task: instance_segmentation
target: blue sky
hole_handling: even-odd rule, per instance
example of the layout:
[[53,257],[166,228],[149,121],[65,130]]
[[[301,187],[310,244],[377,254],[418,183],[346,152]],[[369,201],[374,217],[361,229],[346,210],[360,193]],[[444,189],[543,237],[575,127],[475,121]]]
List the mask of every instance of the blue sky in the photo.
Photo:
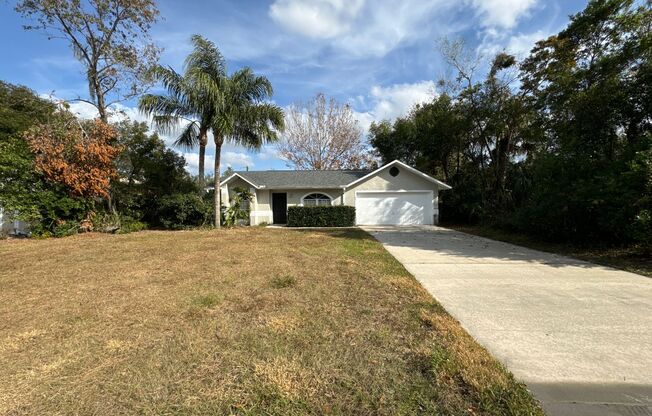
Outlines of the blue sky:
[[[155,42],[164,49],[160,62],[178,70],[190,49],[189,39],[192,34],[200,34],[215,42],[227,59],[230,71],[248,65],[271,80],[275,90],[274,101],[284,107],[298,101],[306,101],[319,92],[351,104],[364,130],[373,120],[391,119],[403,115],[416,103],[431,99],[436,94],[435,81],[446,74],[446,68],[436,46],[437,40],[443,37],[463,38],[472,50],[487,56],[504,49],[522,58],[537,40],[558,32],[568,23],[568,16],[583,10],[587,1],[541,0],[288,0],[254,1],[199,0],[179,2],[159,1],[162,19],[153,28],[152,35]],[[0,36],[3,40],[0,79],[30,87],[38,93],[68,99],[87,95],[86,84],[80,65],[76,62],[64,40],[50,40],[42,33],[24,31],[22,18],[12,10],[11,2],[4,2],[0,7]],[[223,163],[238,169],[287,169],[272,145],[255,154],[228,144],[223,149]],[[133,119],[146,120],[135,109],[134,101],[123,103],[120,108]],[[189,170],[196,173],[197,153],[185,152]],[[92,109],[77,103],[73,108],[81,116],[92,117]],[[174,137],[164,137],[168,144]],[[215,154],[211,146],[207,154]]]

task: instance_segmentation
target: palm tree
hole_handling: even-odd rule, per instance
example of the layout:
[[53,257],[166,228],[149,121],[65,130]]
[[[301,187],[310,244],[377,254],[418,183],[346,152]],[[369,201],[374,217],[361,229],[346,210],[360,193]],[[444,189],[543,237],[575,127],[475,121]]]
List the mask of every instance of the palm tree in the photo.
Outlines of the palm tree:
[[[214,203],[215,227],[220,228],[220,171],[221,147],[226,140],[253,150],[259,150],[264,144],[277,141],[279,132],[284,128],[284,114],[281,108],[266,101],[273,95],[273,89],[271,83],[266,77],[255,75],[251,69],[246,67],[218,80],[210,89],[219,93],[219,98],[214,100],[217,110],[211,127],[216,145],[214,167],[215,174],[214,179],[215,196]],[[198,77],[206,80],[211,78],[199,73]]]
[[153,122],[156,128],[166,133],[170,133],[178,127],[180,123],[187,123],[175,142],[175,145],[188,149],[199,147],[199,166],[198,171],[200,192],[204,190],[205,153],[208,140],[208,133],[213,123],[217,107],[214,99],[219,97],[219,91],[212,90],[210,84],[206,87],[205,83],[197,82],[197,74],[202,73],[215,80],[225,77],[225,60],[215,45],[198,35],[194,35],[191,39],[194,47],[192,52],[186,59],[184,66],[184,74],[180,75],[171,68],[160,66],[154,67],[153,74],[155,80],[160,81],[167,90],[169,95],[144,94],[139,101],[139,107],[140,111],[153,117]]
[[214,206],[215,226],[220,228],[220,170],[221,148],[224,142],[228,141],[252,149],[260,149],[263,144],[278,140],[277,132],[284,128],[284,113],[279,107],[266,101],[272,96],[273,90],[270,81],[265,77],[255,75],[250,68],[244,68],[228,76],[224,59],[215,44],[195,34],[192,39],[194,49],[185,61],[185,73],[181,76],[169,68],[158,67],[154,73],[168,90],[169,96],[144,95],[139,104],[141,111],[153,115],[155,124],[164,129],[171,129],[184,119],[189,123],[177,140],[178,145],[193,146],[198,144],[200,149],[200,181],[203,182],[205,149],[208,131],[212,130],[216,146],[214,178],[215,192]]

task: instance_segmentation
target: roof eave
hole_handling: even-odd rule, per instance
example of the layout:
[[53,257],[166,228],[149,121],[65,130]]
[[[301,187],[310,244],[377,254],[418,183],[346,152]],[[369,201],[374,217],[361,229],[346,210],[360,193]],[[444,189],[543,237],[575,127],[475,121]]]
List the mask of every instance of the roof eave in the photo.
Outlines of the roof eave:
[[411,172],[437,185],[439,189],[443,190],[447,190],[452,189],[452,187],[408,165],[397,159],[384,165],[364,176],[346,185],[345,188],[348,188],[356,184],[368,179],[372,177],[381,171],[393,165],[398,164],[405,168]]
[[238,173],[234,173],[222,182],[220,186],[225,185],[235,177],[237,176],[238,177],[252,186],[256,189],[260,189],[265,187],[263,186],[257,185],[255,184],[250,180],[246,178]]

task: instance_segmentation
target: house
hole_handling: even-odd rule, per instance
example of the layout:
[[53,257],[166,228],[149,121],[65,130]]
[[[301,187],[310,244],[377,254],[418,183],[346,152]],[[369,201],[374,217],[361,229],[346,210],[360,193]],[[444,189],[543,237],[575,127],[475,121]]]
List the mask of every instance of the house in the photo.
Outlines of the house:
[[9,235],[12,236],[20,236],[29,235],[29,227],[26,222],[15,219],[14,216],[4,211],[0,205],[0,237]]
[[424,224],[429,225],[438,223],[438,196],[440,191],[451,189],[450,186],[402,162],[396,160],[372,171],[354,170],[320,171],[239,171],[224,179],[221,185],[221,198],[226,206],[235,188],[247,188],[254,196],[250,204],[250,225],[257,225],[262,223],[285,224],[287,220],[287,206],[347,205],[356,207],[356,225],[411,225]]

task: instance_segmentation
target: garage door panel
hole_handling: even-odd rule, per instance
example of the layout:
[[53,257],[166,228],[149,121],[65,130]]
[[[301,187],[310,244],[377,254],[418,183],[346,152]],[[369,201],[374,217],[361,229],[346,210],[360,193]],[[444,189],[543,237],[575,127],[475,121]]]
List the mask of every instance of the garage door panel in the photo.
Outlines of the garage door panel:
[[432,193],[428,192],[392,192],[366,193],[356,194],[356,222],[360,225],[409,225],[432,224]]

